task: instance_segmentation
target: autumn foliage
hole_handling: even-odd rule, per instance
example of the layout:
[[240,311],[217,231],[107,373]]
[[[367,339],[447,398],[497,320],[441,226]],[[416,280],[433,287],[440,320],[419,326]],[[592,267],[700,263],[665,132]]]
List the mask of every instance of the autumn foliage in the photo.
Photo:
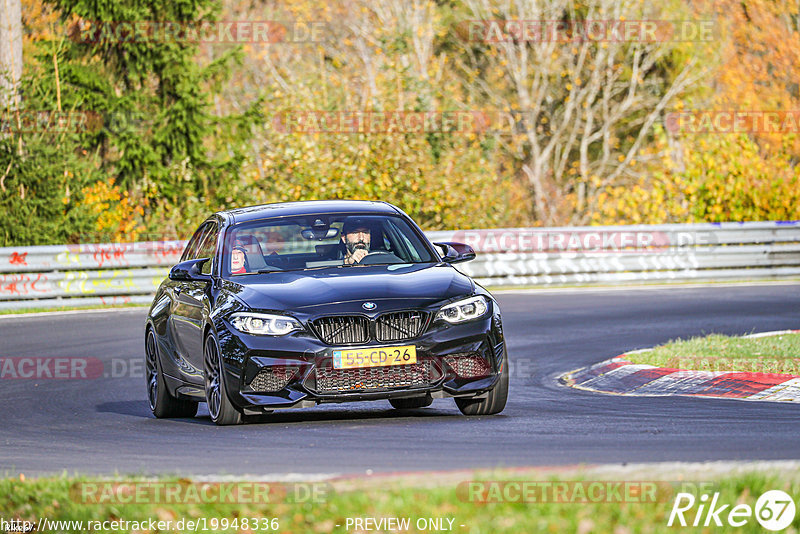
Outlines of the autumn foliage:
[[[672,135],[660,128],[651,148],[663,156],[641,176],[625,184],[609,187],[600,195],[591,220],[596,223],[625,223],[708,222],[800,219],[800,133],[790,124],[781,131],[682,133]],[[709,67],[709,85],[690,98],[676,102],[674,110],[697,109],[724,111],[768,111],[797,112],[800,108],[800,95],[797,84],[800,79],[800,34],[798,30],[798,6],[783,2],[715,0],[703,6],[706,13],[720,13],[720,55]]]
[[[0,227],[0,245],[75,241],[92,231],[113,239],[133,239],[147,231],[181,238],[213,210],[266,202],[333,198],[382,199],[398,205],[428,229],[524,226],[800,219],[800,137],[792,132],[698,132],[670,129],[667,118],[673,112],[751,110],[800,111],[800,8],[790,3],[755,0],[645,3],[638,0],[541,0],[438,2],[400,2],[393,0],[215,2],[196,0],[168,6],[156,1],[22,0],[24,40],[24,108],[95,111],[104,118],[99,131],[60,134],[0,132],[0,203],[10,215]],[[586,21],[686,21],[713,24],[711,39],[526,41],[476,39],[467,24],[507,20],[547,20],[579,25]],[[217,43],[177,42],[129,43],[77,42],[73,33],[85,30],[86,20],[285,21],[272,42]],[[469,131],[288,132],[280,127],[281,115],[308,112],[485,112],[495,122]],[[321,38],[292,40],[292,22],[320,24]]]

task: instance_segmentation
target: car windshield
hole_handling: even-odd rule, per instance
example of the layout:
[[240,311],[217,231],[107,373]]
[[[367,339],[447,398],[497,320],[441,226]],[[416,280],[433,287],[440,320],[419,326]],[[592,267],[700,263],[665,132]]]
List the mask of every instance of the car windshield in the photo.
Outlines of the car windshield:
[[235,225],[226,234],[223,253],[223,276],[235,276],[282,271],[291,271],[332,267],[361,267],[366,265],[424,263],[437,261],[429,247],[403,218],[396,216],[316,214],[263,220]]

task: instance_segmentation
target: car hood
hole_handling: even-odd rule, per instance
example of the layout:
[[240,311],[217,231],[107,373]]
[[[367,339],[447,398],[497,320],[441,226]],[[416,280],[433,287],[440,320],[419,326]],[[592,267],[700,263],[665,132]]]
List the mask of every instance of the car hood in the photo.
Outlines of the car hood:
[[395,307],[424,307],[446,299],[472,293],[475,286],[470,278],[447,264],[403,264],[319,269],[300,271],[276,272],[245,276],[243,282],[226,280],[224,287],[251,308],[269,310],[296,310],[314,314],[314,307],[342,304],[338,309],[354,308],[360,310],[364,301],[372,301],[383,304],[378,307],[384,309]]

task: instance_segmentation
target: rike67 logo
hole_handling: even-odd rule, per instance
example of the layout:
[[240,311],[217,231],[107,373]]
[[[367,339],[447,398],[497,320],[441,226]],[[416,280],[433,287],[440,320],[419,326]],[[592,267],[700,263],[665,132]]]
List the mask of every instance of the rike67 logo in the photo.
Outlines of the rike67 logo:
[[754,517],[763,528],[772,531],[781,531],[791,524],[795,516],[796,508],[793,498],[782,490],[771,490],[762,494],[756,502],[754,510],[750,505],[741,503],[734,505],[720,502],[718,491],[709,498],[709,494],[702,494],[698,500],[691,493],[677,493],[667,524],[670,527],[674,525],[699,527],[717,526],[721,527],[726,524],[732,527],[740,527],[745,525]]

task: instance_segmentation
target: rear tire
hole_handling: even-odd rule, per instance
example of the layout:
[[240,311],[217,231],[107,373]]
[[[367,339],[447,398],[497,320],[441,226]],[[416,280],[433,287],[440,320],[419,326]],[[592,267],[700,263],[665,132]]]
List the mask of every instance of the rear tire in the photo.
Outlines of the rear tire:
[[477,415],[492,415],[500,413],[505,407],[508,396],[509,383],[508,360],[506,356],[498,383],[488,394],[484,399],[455,398],[455,402],[462,414],[470,416]]
[[390,399],[388,399],[393,408],[400,410],[423,408],[431,405],[433,400],[430,396],[426,396],[422,397]]
[[209,413],[213,422],[219,426],[240,424],[244,417],[231,403],[227,393],[222,367],[222,363],[217,343],[212,333],[205,338],[204,350],[205,390]]
[[169,393],[163,375],[157,349],[157,343],[153,330],[149,329],[146,338],[145,350],[146,354],[146,374],[149,404],[153,415],[157,418],[190,418],[196,415],[198,408],[197,402],[176,398]]

